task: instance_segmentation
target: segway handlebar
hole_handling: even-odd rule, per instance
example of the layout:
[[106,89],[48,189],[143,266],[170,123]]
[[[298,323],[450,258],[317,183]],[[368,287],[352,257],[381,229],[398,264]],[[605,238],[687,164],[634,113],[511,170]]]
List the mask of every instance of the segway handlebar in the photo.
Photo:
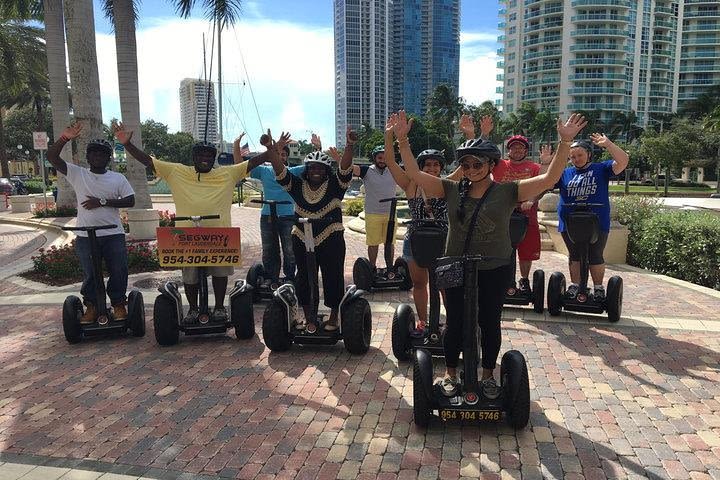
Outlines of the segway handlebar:
[[444,220],[434,219],[424,218],[426,219],[415,219],[403,220],[402,223],[404,225],[414,224],[418,226],[447,226],[448,222]]
[[184,217],[177,216],[173,219],[176,221],[195,221],[213,219],[219,219],[221,215],[203,215],[199,216],[182,216]]
[[118,225],[110,224],[112,225],[89,226],[84,227],[74,226],[76,227],[67,226],[61,227],[62,230],[69,231],[93,231],[105,229],[109,229],[116,228]]
[[267,200],[251,199],[250,201],[251,203],[264,204],[270,205],[274,204],[277,205],[290,204],[293,202],[287,201],[283,201]]
[[395,201],[399,201],[406,200],[406,198],[398,197],[389,197],[391,198],[380,199],[379,202],[382,203],[390,202]]

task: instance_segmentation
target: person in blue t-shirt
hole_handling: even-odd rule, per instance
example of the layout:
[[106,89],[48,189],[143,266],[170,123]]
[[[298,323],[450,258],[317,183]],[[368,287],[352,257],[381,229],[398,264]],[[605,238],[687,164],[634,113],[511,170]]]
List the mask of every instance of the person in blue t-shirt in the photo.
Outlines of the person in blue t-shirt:
[[[559,225],[558,229],[568,249],[571,283],[568,288],[568,295],[577,295],[580,278],[580,252],[576,245],[572,243],[565,229],[563,217],[570,209],[566,204],[578,202],[603,204],[590,209],[598,215],[601,229],[598,241],[590,246],[589,257],[589,268],[594,286],[594,298],[599,301],[603,299],[605,295],[603,284],[605,265],[603,254],[610,228],[609,180],[611,176],[620,174],[627,167],[629,160],[628,154],[602,134],[595,133],[590,136],[592,142],[585,140],[575,141],[571,146],[569,158],[573,166],[566,168],[556,186],[560,191],[560,200],[558,205]],[[593,163],[592,143],[610,152],[612,160],[597,163]]]
[[[277,230],[273,231],[271,221],[269,205],[262,205],[260,224],[262,248],[262,261],[264,270],[266,274],[265,282],[269,288],[276,287],[281,282],[279,277],[281,265],[280,249],[282,246],[282,269],[286,280],[294,281],[296,268],[291,232],[295,221],[294,201],[290,196],[278,183],[275,178],[275,174],[271,165],[260,165],[249,171],[249,177],[261,181],[265,200],[284,201],[289,201],[289,204],[277,205]],[[240,146],[242,135],[233,143],[233,152],[235,164],[241,162],[242,158]],[[286,166],[290,150],[286,144],[281,153],[281,157]],[[300,175],[304,169],[303,165],[288,168],[291,173]]]

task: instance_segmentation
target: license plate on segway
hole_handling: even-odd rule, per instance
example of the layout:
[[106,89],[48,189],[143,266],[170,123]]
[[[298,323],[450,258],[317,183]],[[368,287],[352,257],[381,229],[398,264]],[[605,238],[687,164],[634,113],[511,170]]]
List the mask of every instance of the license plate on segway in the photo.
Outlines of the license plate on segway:
[[498,410],[469,410],[447,409],[439,409],[439,417],[444,421],[465,421],[481,423],[488,422],[495,422],[501,420],[501,412]]

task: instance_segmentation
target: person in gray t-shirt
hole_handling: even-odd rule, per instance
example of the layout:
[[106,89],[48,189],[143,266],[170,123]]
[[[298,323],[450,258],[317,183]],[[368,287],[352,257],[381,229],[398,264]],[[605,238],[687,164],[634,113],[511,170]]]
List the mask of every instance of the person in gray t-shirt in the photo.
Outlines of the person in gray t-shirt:
[[[396,184],[390,172],[386,167],[384,156],[384,146],[376,146],[371,153],[373,164],[369,166],[354,166],[353,174],[363,179],[365,190],[365,202],[364,206],[365,216],[366,242],[368,249],[368,257],[371,264],[375,269],[379,246],[386,243],[390,209],[390,202],[380,203],[381,199],[395,197]],[[390,247],[391,252],[387,260],[394,258],[394,245],[395,231],[393,231],[393,241]],[[391,270],[392,265],[388,263],[386,272]]]

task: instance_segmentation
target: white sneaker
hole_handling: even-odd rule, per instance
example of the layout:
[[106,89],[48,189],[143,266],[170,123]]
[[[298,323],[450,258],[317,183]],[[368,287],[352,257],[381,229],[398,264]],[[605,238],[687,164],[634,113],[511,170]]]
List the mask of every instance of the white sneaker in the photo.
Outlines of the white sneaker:
[[458,378],[450,376],[446,376],[441,383],[441,387],[444,395],[448,397],[453,397],[457,395],[458,391]]
[[491,377],[487,379],[481,380],[481,386],[483,395],[487,398],[493,400],[498,398],[500,394],[500,389],[497,384],[494,378]]

